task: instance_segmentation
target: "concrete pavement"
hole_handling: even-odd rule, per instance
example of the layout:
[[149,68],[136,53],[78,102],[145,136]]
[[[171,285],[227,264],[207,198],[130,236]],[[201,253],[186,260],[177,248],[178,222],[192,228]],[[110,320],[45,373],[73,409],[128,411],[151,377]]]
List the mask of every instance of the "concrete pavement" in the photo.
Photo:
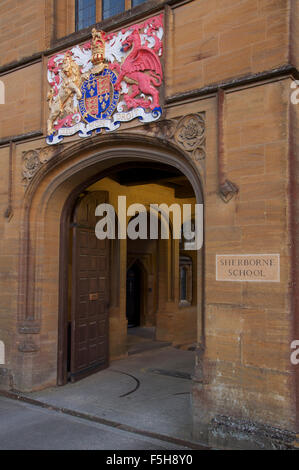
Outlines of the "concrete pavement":
[[25,403],[12,400],[4,397],[0,397],[0,450],[172,450],[185,449],[185,447],[141,436],[131,433],[63,414],[56,411],[44,409]]
[[0,449],[87,449],[120,450],[160,450],[200,448],[199,444],[192,441],[191,378],[194,367],[194,352],[179,349],[153,341],[151,329],[136,329],[137,333],[128,335],[129,357],[112,363],[109,368],[73,384],[70,383],[63,387],[54,387],[43,391],[20,395],[22,402],[0,396]]
[[143,430],[192,442],[191,384],[190,380],[194,365],[194,352],[179,350],[172,347],[164,347],[162,348],[144,352],[119,361],[113,362],[109,368],[80,381],[74,384],[70,383],[63,387],[56,387],[26,395],[29,397],[49,405],[69,409]]

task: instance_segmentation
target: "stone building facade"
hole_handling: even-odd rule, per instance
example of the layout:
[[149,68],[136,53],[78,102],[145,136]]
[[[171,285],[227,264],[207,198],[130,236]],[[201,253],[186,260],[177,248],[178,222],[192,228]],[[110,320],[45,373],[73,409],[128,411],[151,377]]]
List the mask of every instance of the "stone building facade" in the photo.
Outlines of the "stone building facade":
[[[298,78],[299,38],[299,3],[295,0],[154,0],[139,2],[124,1],[123,11],[107,13],[101,1],[97,0],[91,23],[82,29],[78,25],[78,3],[73,0],[2,0],[0,22],[0,78],[5,90],[5,101],[0,106],[0,208],[0,341],[5,347],[5,364],[0,365],[0,388],[6,390],[31,391],[66,382],[66,327],[71,286],[70,238],[70,226],[81,221],[80,204],[93,193],[110,195],[110,202],[122,192],[132,202],[148,204],[155,202],[204,204],[204,245],[197,253],[182,250],[178,240],[143,246],[122,240],[111,244],[106,260],[109,266],[103,290],[107,304],[106,342],[111,360],[126,355],[126,270],[138,260],[143,280],[143,324],[156,325],[158,338],[177,344],[197,343],[192,402],[194,421],[194,438],[212,445],[225,445],[284,448],[293,445],[299,432],[299,367],[290,361],[292,341],[299,340],[298,283],[298,107],[291,100],[293,82]],[[163,53],[160,58],[164,78],[159,89],[160,119],[146,123],[136,119],[124,122],[114,131],[94,132],[83,140],[76,132],[54,145],[47,141],[49,112],[49,60],[91,41],[93,27],[111,36],[152,18],[163,18]],[[279,279],[262,282],[219,280],[216,275],[216,255],[279,255],[280,265]],[[189,285],[184,300],[180,294],[180,267],[183,263]]]

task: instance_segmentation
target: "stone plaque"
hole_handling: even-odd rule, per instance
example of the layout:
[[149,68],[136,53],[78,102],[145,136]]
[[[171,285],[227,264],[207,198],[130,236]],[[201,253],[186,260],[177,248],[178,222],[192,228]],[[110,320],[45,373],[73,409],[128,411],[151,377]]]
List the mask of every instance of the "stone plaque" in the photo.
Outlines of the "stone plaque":
[[242,254],[238,255],[216,255],[216,281],[249,282],[280,282],[280,254],[267,254],[245,255]]

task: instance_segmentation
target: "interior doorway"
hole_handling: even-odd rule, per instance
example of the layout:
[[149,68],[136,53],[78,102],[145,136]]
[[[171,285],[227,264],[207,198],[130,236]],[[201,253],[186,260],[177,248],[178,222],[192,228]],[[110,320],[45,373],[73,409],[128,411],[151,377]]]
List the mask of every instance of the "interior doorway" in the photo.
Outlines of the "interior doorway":
[[[128,165],[119,164],[81,189],[70,212],[67,235],[68,269],[62,269],[68,284],[68,306],[63,303],[65,315],[61,317],[59,360],[59,385],[78,380],[108,367],[110,363],[132,355],[169,346],[182,347],[185,351],[196,342],[198,265],[196,252],[190,252],[190,243],[181,243],[172,236],[172,221],[170,216],[170,234],[168,240],[161,237],[163,215],[158,213],[153,216],[150,212],[150,204],[182,205],[197,203],[194,191],[188,179],[178,170],[165,164],[132,162]],[[118,213],[118,199],[126,196],[127,206],[137,203],[143,206],[147,217],[147,234],[146,238],[99,240],[94,233],[99,219],[95,212],[97,205],[110,203],[115,209],[116,230],[122,213]],[[187,288],[180,279],[180,258],[189,257]],[[158,238],[149,237],[151,216],[157,220]],[[127,226],[136,218],[128,213],[125,218]],[[179,294],[187,289],[188,298]]]
[[136,262],[127,270],[126,293],[126,315],[128,323],[128,328],[132,328],[140,326],[141,304],[141,294],[142,296],[141,287],[142,284],[141,279],[142,273],[140,268]]

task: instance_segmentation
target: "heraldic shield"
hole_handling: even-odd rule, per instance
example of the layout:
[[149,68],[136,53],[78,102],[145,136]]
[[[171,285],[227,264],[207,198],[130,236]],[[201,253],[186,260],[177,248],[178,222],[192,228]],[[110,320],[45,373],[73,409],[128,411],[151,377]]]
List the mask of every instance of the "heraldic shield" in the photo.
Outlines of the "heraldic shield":
[[85,80],[81,88],[82,97],[79,101],[79,107],[80,113],[85,122],[90,123],[102,119],[109,119],[115,110],[119,100],[119,91],[115,90],[114,86],[117,80],[117,77],[115,73],[107,68],[105,68],[100,74],[90,74],[88,79]]

